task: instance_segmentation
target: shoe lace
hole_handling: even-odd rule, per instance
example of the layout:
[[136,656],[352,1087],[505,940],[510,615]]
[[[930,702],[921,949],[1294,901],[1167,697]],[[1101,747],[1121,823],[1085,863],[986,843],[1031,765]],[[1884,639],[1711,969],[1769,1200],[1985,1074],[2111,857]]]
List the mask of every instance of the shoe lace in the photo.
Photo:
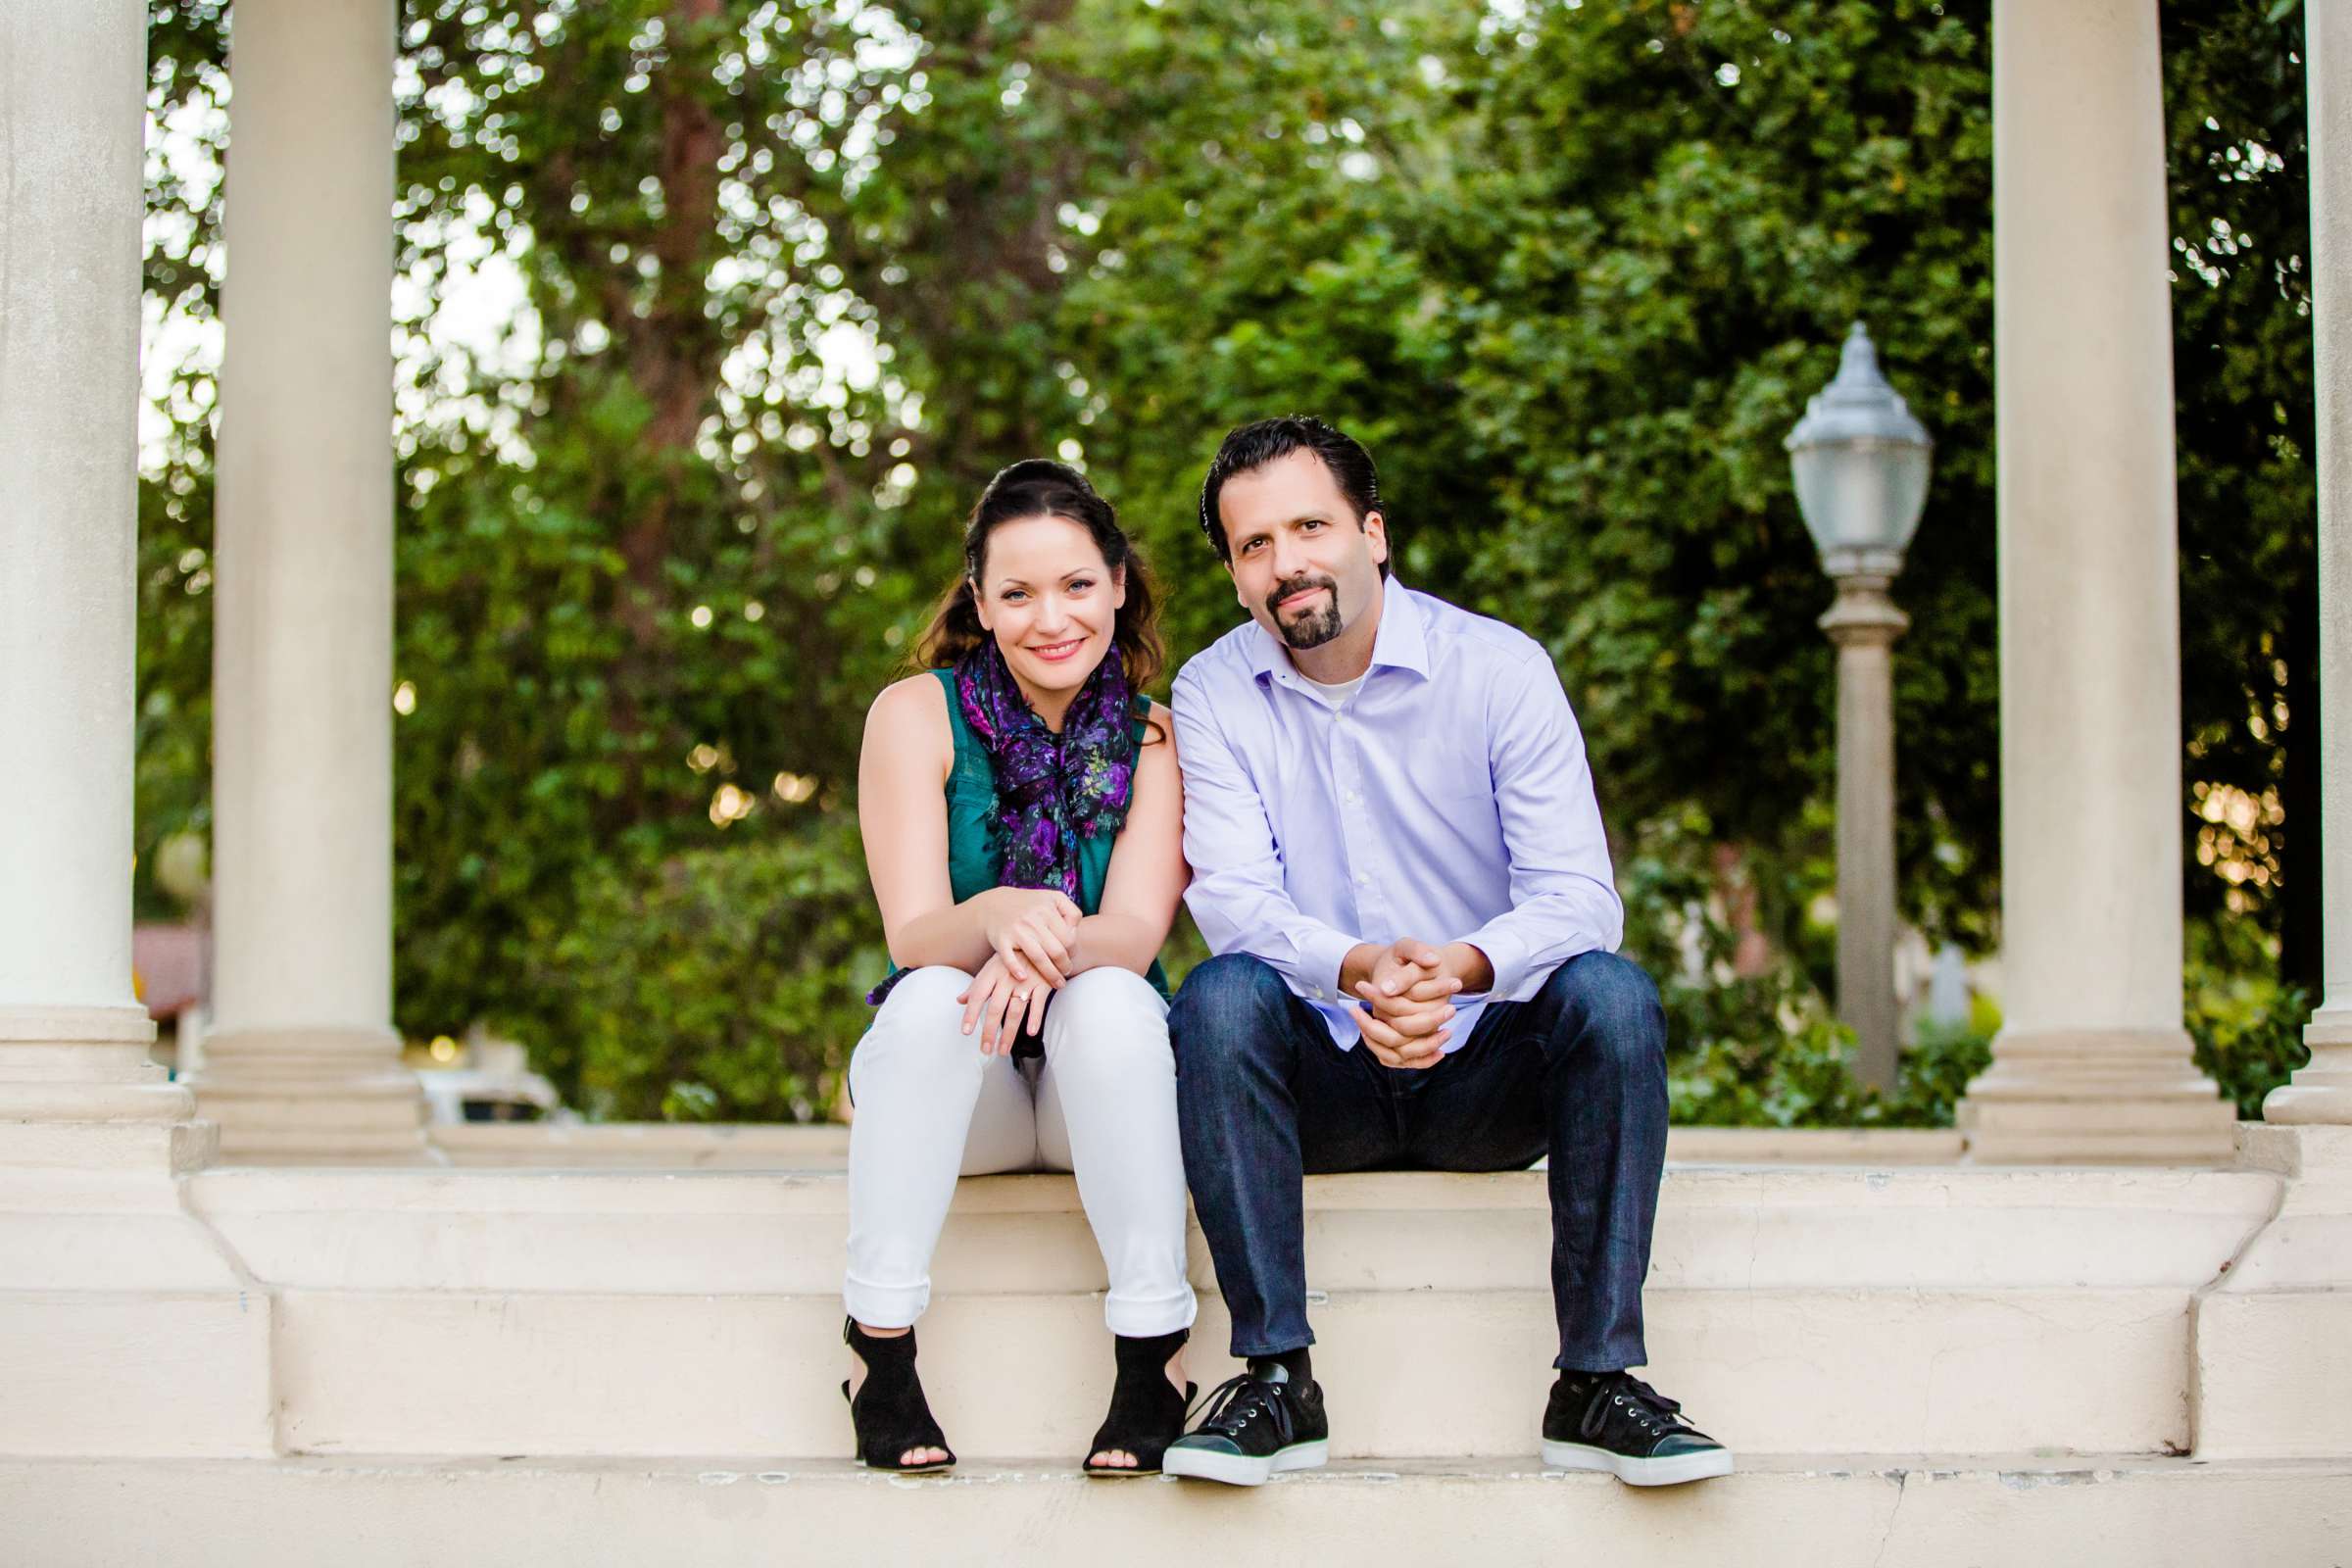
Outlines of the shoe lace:
[[1205,1397],[1205,1413],[1197,1431],[1235,1439],[1254,1421],[1263,1418],[1273,1428],[1278,1440],[1277,1446],[1288,1446],[1293,1435],[1293,1416],[1282,1386],[1243,1372],[1220,1385]]
[[1580,1434],[1589,1441],[1597,1439],[1612,1408],[1619,1411],[1644,1433],[1654,1437],[1694,1430],[1680,1416],[1681,1405],[1627,1372],[1597,1381],[1579,1426]]

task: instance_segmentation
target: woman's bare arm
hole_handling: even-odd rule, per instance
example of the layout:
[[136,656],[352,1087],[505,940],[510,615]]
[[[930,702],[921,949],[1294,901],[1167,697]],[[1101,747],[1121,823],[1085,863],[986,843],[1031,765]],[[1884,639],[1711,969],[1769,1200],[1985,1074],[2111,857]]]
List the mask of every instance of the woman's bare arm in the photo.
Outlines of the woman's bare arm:
[[976,972],[993,954],[976,900],[957,906],[952,892],[945,787],[953,761],[953,734],[940,682],[928,674],[906,678],[882,690],[868,711],[859,765],[859,819],[867,865],[893,962],[904,968],[942,965]]
[[992,956],[1003,956],[1013,979],[1027,981],[1033,972],[1057,987],[1067,975],[1060,966],[1078,923],[1077,905],[1057,891],[996,887],[956,904],[953,895],[944,788],[954,761],[953,734],[941,685],[930,676],[915,676],[885,689],[869,711],[860,761],[859,817],[869,870],[893,961],[904,968],[942,965],[977,973]]

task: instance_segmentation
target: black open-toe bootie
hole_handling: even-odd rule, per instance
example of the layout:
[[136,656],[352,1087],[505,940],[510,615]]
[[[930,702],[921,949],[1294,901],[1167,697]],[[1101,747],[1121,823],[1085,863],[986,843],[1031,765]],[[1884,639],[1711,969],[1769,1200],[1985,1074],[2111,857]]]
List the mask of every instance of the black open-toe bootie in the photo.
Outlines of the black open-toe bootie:
[[[856,1436],[856,1461],[868,1468],[913,1475],[950,1469],[956,1461],[927,1404],[915,1367],[916,1347],[914,1330],[896,1337],[870,1337],[851,1319],[845,1319],[844,1339],[866,1367],[866,1378],[854,1397],[846,1378],[841,1389],[850,1405]],[[948,1451],[947,1459],[914,1466],[901,1462],[907,1450],[933,1447]]]
[[[1094,1438],[1083,1468],[1088,1476],[1132,1477],[1160,1474],[1165,1449],[1183,1431],[1186,1414],[1197,1388],[1189,1383],[1180,1395],[1167,1379],[1166,1364],[1189,1340],[1189,1328],[1152,1337],[1115,1336],[1116,1373],[1108,1413]],[[1112,1449],[1132,1452],[1137,1462],[1132,1468],[1096,1463],[1094,1456]]]

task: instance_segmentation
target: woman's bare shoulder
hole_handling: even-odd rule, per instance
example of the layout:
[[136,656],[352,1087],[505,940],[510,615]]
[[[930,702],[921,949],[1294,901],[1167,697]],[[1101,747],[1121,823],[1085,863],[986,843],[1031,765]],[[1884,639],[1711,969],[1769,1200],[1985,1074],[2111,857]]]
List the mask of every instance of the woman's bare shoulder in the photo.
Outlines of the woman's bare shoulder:
[[1165,773],[1172,776],[1177,763],[1177,743],[1171,710],[1164,705],[1149,701],[1145,716],[1145,732],[1137,765],[1140,772],[1156,776]]
[[888,684],[877,695],[869,709],[868,725],[918,731],[932,721],[944,721],[947,715],[944,688],[937,676],[925,670]]
[[869,708],[865,732],[869,748],[878,744],[886,753],[937,761],[943,780],[953,758],[953,738],[943,684],[934,674],[923,672],[896,681],[882,689]]

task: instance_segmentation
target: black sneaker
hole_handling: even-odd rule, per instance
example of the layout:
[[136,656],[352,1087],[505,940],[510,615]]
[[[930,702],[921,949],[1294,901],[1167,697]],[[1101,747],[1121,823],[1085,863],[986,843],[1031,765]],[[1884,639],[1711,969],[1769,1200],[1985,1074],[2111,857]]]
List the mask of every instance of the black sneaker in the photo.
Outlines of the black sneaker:
[[1733,1454],[1680,1418],[1680,1406],[1629,1373],[1562,1373],[1552,1387],[1542,1428],[1544,1464],[1556,1468],[1606,1471],[1637,1487],[1671,1485],[1730,1474],[1734,1468]]
[[1318,1383],[1292,1384],[1289,1371],[1278,1361],[1258,1360],[1212,1392],[1200,1426],[1169,1445],[1162,1462],[1163,1474],[1248,1486],[1261,1485],[1275,1473],[1321,1467],[1328,1458],[1328,1421]]

